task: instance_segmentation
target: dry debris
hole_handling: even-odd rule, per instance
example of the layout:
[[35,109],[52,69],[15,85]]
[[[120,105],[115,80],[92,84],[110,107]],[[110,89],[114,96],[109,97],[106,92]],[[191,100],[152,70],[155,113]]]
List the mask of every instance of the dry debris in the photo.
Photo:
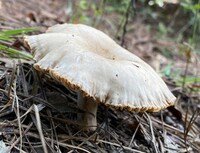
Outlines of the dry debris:
[[[0,126],[1,144],[2,148],[6,148],[10,151],[15,152],[20,150],[23,152],[64,152],[68,151],[75,152],[108,152],[112,149],[112,152],[179,152],[185,152],[190,150],[193,152],[198,152],[199,146],[199,122],[197,122],[199,112],[199,108],[195,111],[194,116],[188,115],[192,113],[183,114],[173,108],[156,113],[151,114],[145,113],[131,113],[124,111],[108,109],[103,105],[100,105],[98,112],[98,129],[93,133],[86,133],[78,129],[78,123],[76,123],[77,114],[80,110],[76,106],[76,96],[73,92],[68,90],[44,74],[38,74],[29,64],[22,64],[19,59],[19,62],[13,64],[13,68],[6,67],[5,63],[1,63],[0,70],[0,97],[1,101],[0,106]],[[193,105],[199,97],[180,97],[187,98]],[[58,109],[63,106],[66,109]],[[182,117],[188,117],[184,120]],[[180,117],[176,114],[180,113]]]

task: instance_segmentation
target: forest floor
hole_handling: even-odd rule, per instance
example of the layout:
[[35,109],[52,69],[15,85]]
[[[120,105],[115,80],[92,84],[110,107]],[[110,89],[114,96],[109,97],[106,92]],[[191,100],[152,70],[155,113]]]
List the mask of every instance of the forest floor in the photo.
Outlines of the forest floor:
[[[192,78],[199,78],[199,57],[194,53],[185,51],[190,49],[189,45],[181,46],[172,38],[166,38],[159,34],[155,36],[156,33],[155,24],[147,23],[140,14],[135,15],[133,19],[129,19],[127,25],[121,25],[127,29],[119,31],[119,15],[115,12],[105,13],[93,22],[92,12],[89,10],[85,10],[87,18],[87,24],[94,26],[108,34],[120,44],[128,50],[141,58],[151,65],[162,77],[170,89],[177,98],[175,105],[156,113],[144,113],[129,112],[122,110],[116,110],[112,108],[107,108],[103,104],[99,104],[98,113],[98,127],[96,131],[92,133],[87,133],[78,129],[77,117],[76,94],[70,91],[51,78],[46,74],[38,74],[28,62],[5,57],[0,57],[0,153],[4,150],[12,152],[44,152],[45,148],[50,152],[57,152],[61,153],[70,152],[102,152],[123,153],[136,152],[140,153],[147,152],[157,153],[164,152],[187,152],[196,153],[200,152],[200,103],[199,80],[195,82],[187,81]],[[2,0],[0,3],[0,29],[5,30],[24,27],[39,27],[39,31],[29,34],[42,33],[49,27],[56,24],[65,22],[82,23],[79,18],[78,7],[76,11],[72,12],[65,0],[42,0],[38,1],[32,0]],[[18,39],[14,42],[7,42],[7,45],[24,51],[25,49]],[[75,14],[72,19],[71,12]],[[76,5],[70,8],[76,8]]]

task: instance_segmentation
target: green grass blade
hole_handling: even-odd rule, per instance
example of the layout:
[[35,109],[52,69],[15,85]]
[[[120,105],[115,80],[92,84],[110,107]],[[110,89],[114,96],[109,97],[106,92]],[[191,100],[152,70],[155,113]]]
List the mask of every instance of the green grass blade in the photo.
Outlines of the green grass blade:
[[16,57],[26,59],[31,59],[34,57],[29,53],[23,52],[9,47],[4,45],[0,44],[0,51],[3,52],[4,52],[12,57]]
[[0,35],[0,40],[8,41],[13,39],[5,36]]
[[[186,76],[185,81],[187,83],[191,83],[197,81],[195,82],[200,82],[200,77],[190,76]],[[183,77],[181,77],[177,80],[181,82],[184,80]]]
[[27,32],[36,31],[39,29],[36,27],[29,27],[27,28],[23,28],[11,29],[3,31],[0,31],[0,37],[1,35],[6,36],[12,36],[13,35],[26,33]]

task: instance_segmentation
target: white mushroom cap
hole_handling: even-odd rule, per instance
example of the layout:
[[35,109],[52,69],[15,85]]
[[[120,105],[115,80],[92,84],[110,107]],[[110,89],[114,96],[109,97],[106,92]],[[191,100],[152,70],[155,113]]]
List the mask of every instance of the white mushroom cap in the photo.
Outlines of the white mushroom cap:
[[37,63],[33,65],[38,71],[47,72],[54,78],[60,82],[65,86],[74,89],[78,89],[83,91],[84,95],[93,98],[95,101],[103,103],[110,106],[137,111],[156,111],[174,104],[176,98],[175,98],[159,75],[147,64],[138,57],[121,47],[105,34],[98,30],[88,26],[79,24],[78,25],[70,24],[64,24],[60,25],[56,25],[48,29],[47,33],[33,36],[25,36],[25,42],[27,42],[31,49]]

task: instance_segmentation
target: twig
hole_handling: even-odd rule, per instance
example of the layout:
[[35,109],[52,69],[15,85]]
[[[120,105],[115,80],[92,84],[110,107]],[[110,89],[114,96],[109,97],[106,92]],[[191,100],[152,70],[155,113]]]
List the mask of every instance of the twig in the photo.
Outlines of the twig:
[[[48,109],[47,108],[47,113],[50,117],[51,125],[52,130],[51,128],[52,133],[51,131],[51,135],[52,141],[53,139],[53,134],[55,134],[55,136],[57,144],[57,149],[61,149],[59,148],[58,137],[56,130],[56,128],[54,122],[52,118],[52,114],[50,110]],[[51,143],[52,147],[53,145],[53,141]]]
[[[93,138],[96,133],[93,134],[89,137],[83,140],[84,141],[77,146],[80,147],[84,144],[86,143],[84,142],[86,142],[92,138]],[[70,150],[70,152],[71,152],[71,151]]]
[[153,129],[153,125],[151,119],[147,113],[145,111],[144,113],[148,119],[149,121],[150,128],[152,140],[154,151],[154,152],[158,153],[157,146],[156,148],[155,142],[156,144],[155,137]]
[[185,84],[187,74],[190,60],[191,56],[191,48],[186,44],[185,48],[186,47],[187,47],[185,53],[186,51],[186,57],[187,59],[184,73],[183,78],[182,87],[181,94],[183,92]]
[[[75,149],[86,152],[86,153],[90,153],[90,152],[83,148],[76,146],[75,146],[68,144],[60,142],[55,142],[57,141],[53,140],[54,143],[58,143],[59,145],[63,147],[67,147]],[[40,139],[40,136],[39,135],[32,132],[27,132],[26,135],[37,139]],[[51,138],[45,137],[44,138],[45,140],[49,142],[53,141],[52,140]],[[14,130],[15,133],[19,133],[19,131],[18,130]]]
[[10,97],[12,87],[15,76],[16,68],[16,64],[14,60],[13,63],[13,67],[11,75],[10,83],[9,86],[8,91],[7,94],[8,92],[7,96]]
[[129,148],[130,147],[133,141],[138,130],[140,125],[140,123],[138,123],[138,124],[133,135],[132,136],[131,140],[129,144]]
[[[176,132],[181,134],[185,134],[184,133],[183,131],[172,126],[167,124],[155,119],[156,118],[151,117],[152,120],[157,123],[162,125],[166,128],[172,130],[170,131]],[[191,135],[190,135],[191,137],[193,136]]]
[[44,153],[48,153],[48,152],[45,141],[44,136],[42,130],[42,128],[40,118],[39,111],[37,105],[34,104],[33,106],[35,113],[37,123],[37,127],[39,134],[41,140]]
[[[22,137],[22,129],[21,125],[22,123],[21,122],[19,108],[19,104],[18,97],[16,91],[16,77],[13,82],[13,86],[14,90],[13,88],[14,99],[13,102],[16,103],[16,112],[18,124],[19,129],[20,141],[20,146],[19,147],[21,153],[22,147],[22,142],[23,144]],[[19,73],[18,69],[17,72],[18,73]]]
[[189,122],[187,126],[188,110],[185,117],[184,132],[184,136],[185,146],[187,143],[186,144],[187,137],[189,132],[192,127],[192,126],[199,115],[200,113],[200,108],[197,107],[197,108],[190,119],[190,120]]
[[[119,147],[121,147],[123,146],[115,143],[114,143],[102,140],[98,139],[97,138],[97,142],[99,142],[103,143],[108,144]],[[126,150],[127,150],[137,153],[145,153],[145,152],[134,149],[124,146],[122,147]]]
[[[12,144],[5,152],[5,153],[9,153],[14,146],[20,141],[21,137],[20,137],[13,143]],[[29,124],[27,128],[24,132],[24,135],[27,133],[32,126],[32,122],[31,124]],[[20,133],[18,129],[17,132],[18,133]],[[20,150],[21,150],[21,149],[20,148]]]
[[123,25],[123,31],[121,39],[121,46],[123,46],[125,41],[125,37],[127,30],[127,26],[129,17],[129,13],[131,6],[134,8],[133,5],[134,7],[133,3],[134,5],[134,0],[130,0],[130,1],[125,14],[125,21]]

